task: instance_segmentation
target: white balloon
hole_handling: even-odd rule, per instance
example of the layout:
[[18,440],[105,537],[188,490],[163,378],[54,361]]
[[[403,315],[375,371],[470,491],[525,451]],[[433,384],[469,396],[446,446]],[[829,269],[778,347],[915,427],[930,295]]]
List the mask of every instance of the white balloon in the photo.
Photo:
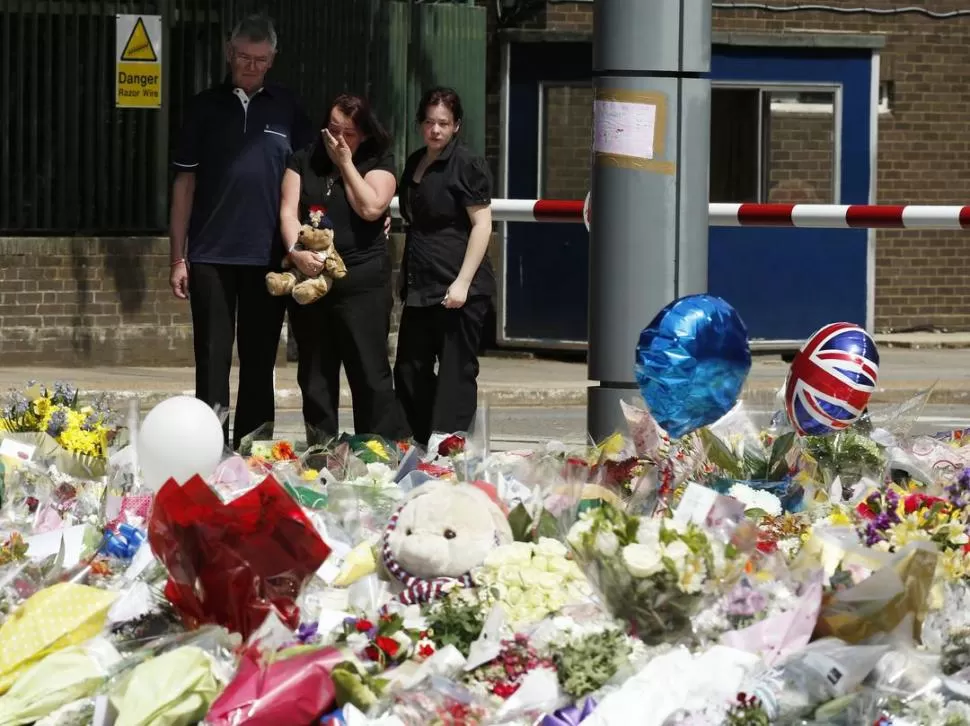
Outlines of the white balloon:
[[222,426],[218,417],[212,408],[200,400],[190,396],[176,396],[159,403],[147,415],[142,423],[136,439],[138,462],[145,484],[156,492],[172,477],[181,485],[197,474],[206,479],[213,474],[222,459],[225,446]]

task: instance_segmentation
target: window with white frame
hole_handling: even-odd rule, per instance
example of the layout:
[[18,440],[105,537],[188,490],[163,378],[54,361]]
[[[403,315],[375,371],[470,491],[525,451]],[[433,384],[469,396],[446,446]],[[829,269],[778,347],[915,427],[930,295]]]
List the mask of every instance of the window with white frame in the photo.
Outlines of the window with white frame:
[[[791,90],[776,92],[772,99],[771,109],[773,113],[820,114],[832,114],[834,109],[831,99],[831,95],[824,92]],[[882,81],[879,86],[878,114],[891,114],[893,89],[893,81]]]
[[792,113],[778,110],[778,101],[798,95],[818,106],[827,106],[834,110],[838,105],[838,90],[834,88],[800,88],[716,87],[712,89],[712,115],[710,166],[710,201],[715,202],[809,203],[832,203],[838,200],[839,146],[837,116],[833,113]]

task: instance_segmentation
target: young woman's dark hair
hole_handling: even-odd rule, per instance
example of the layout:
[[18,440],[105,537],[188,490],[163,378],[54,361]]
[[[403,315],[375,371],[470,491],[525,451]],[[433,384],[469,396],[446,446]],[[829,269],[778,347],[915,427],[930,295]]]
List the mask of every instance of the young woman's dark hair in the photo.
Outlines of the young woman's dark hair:
[[359,95],[346,93],[338,96],[328,108],[328,117],[321,126],[326,127],[329,122],[329,112],[335,107],[354,121],[359,131],[365,138],[361,145],[367,155],[380,155],[389,149],[392,143],[392,137],[379,121],[374,113],[367,99]]
[[422,124],[426,118],[428,108],[439,105],[443,105],[451,111],[454,121],[456,125],[462,121],[463,115],[463,111],[460,98],[457,92],[451,88],[443,87],[436,87],[427,91],[423,96],[419,104],[416,116],[416,120],[418,124]]

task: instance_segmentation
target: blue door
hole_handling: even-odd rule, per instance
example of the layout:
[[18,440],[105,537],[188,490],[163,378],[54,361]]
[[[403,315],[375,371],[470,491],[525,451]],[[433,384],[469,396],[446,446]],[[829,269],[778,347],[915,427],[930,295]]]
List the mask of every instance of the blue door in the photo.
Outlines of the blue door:
[[[715,46],[712,61],[711,202],[869,203],[872,166],[872,56],[870,50],[768,48]],[[846,320],[865,325],[871,320],[867,229],[710,228],[708,289],[738,308],[754,341],[801,341],[827,322]],[[589,148],[592,118],[591,45],[583,43],[512,44],[509,56],[507,172],[508,198],[582,198],[589,187]],[[499,323],[499,341],[547,347],[584,346],[587,337],[589,234],[578,224],[509,223],[506,231]]]

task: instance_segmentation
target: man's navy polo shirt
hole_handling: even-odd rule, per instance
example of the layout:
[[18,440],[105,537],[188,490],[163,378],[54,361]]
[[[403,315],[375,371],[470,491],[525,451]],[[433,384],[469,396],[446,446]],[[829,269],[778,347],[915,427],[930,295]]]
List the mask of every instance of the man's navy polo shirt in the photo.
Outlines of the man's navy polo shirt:
[[174,157],[176,171],[195,173],[195,188],[188,232],[187,257],[189,263],[252,265],[272,265],[282,259],[279,213],[282,180],[288,157],[293,149],[301,148],[313,139],[313,126],[293,94],[279,86],[265,86],[251,97],[227,82],[197,94],[190,103]]

